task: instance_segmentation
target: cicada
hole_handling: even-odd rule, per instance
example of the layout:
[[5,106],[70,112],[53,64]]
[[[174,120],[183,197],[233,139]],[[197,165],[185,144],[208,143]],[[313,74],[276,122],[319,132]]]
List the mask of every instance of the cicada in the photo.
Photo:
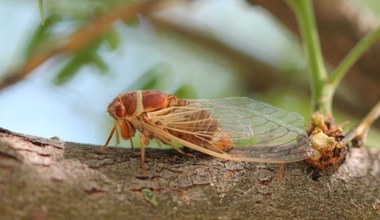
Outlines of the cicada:
[[144,147],[153,138],[164,144],[168,145],[179,151],[184,152],[177,146],[184,146],[199,152],[219,158],[235,161],[240,161],[274,163],[285,163],[303,160],[311,156],[312,150],[302,117],[295,113],[289,113],[269,105],[244,97],[232,97],[220,99],[196,100],[180,99],[175,96],[156,91],[135,91],[118,95],[108,106],[108,113],[116,121],[105,144],[100,150],[104,150],[116,132],[120,132],[122,138],[128,140],[135,135],[136,131],[140,131],[142,166],[144,162]]

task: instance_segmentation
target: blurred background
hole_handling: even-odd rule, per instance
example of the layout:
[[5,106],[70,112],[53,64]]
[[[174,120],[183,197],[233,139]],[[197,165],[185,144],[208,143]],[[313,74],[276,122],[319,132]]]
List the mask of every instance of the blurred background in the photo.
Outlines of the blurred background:
[[[283,109],[300,113],[308,121],[311,111],[310,106],[309,75],[304,54],[300,45],[297,27],[292,13],[283,1],[236,0],[168,1],[128,1],[114,0],[106,1],[86,0],[64,1],[54,0],[44,1],[44,15],[40,14],[38,0],[0,0],[0,104],[0,127],[17,132],[49,138],[55,135],[63,140],[102,145],[105,141],[113,123],[106,113],[107,104],[119,93],[140,89],[156,89],[185,98],[220,98],[230,96],[247,96]],[[333,69],[349,50],[369,31],[379,24],[380,2],[374,0],[328,1],[330,0],[315,1],[316,16],[326,61]],[[376,44],[347,75],[334,100],[334,112],[338,123],[347,123],[344,128],[349,129],[362,118],[380,98],[380,45]],[[379,146],[379,122],[372,129],[367,145]]]

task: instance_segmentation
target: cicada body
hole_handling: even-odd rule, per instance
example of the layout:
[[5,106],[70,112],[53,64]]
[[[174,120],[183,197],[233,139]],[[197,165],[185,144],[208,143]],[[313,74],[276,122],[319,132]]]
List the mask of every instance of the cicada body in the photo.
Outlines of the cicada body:
[[[115,124],[107,141],[103,148],[107,146],[114,133],[118,128],[123,139],[129,139],[135,135],[136,130],[140,131],[142,144],[147,144],[149,140],[153,138],[178,150],[174,142],[200,152],[216,157],[228,160],[253,162],[284,163],[299,161],[310,157],[313,151],[305,131],[302,117],[295,113],[289,113],[269,105],[245,97],[234,97],[210,100],[192,100],[180,99],[172,95],[165,94],[158,91],[135,91],[117,96],[108,106],[108,112],[115,120]],[[144,155],[142,150],[142,160]]]

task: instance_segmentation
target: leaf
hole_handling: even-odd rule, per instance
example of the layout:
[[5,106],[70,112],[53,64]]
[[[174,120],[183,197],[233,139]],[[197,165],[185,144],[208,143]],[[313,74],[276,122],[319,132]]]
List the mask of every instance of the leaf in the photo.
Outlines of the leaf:
[[64,66],[58,73],[55,78],[53,82],[57,85],[61,85],[65,83],[71,78],[75,75],[75,74],[81,67],[87,61],[83,60],[83,57],[77,55],[72,57],[71,57],[67,63]]
[[48,16],[45,20],[44,25],[39,25],[32,36],[30,38],[29,43],[27,43],[24,52],[25,57],[29,57],[34,53],[40,49],[42,47],[47,45],[52,35],[51,29],[62,19],[60,16],[54,15],[50,15],[52,16]]
[[100,74],[101,73],[106,74],[109,70],[107,63],[104,62],[104,61],[98,54],[94,53],[92,54],[91,55],[90,62],[99,69]]
[[103,62],[100,57],[97,57],[96,52],[96,51],[100,45],[101,41],[98,39],[88,44],[86,48],[72,55],[70,56],[72,56],[69,60],[60,71],[59,71],[54,80],[55,85],[61,85],[65,83],[76,74],[79,69],[84,65],[89,64],[95,64],[101,71],[108,68],[105,63],[101,63]]
[[192,85],[188,84],[183,84],[185,85],[181,85],[174,93],[175,96],[186,99],[195,99],[197,97],[197,93],[195,89]]
[[113,28],[105,34],[104,38],[105,42],[108,46],[108,48],[112,51],[116,50],[118,47],[120,43],[120,38],[115,28]]
[[135,81],[127,90],[131,91],[134,90],[144,90],[151,89],[164,90],[171,85],[174,77],[173,78],[172,70],[170,65],[166,63],[158,63],[146,72]]
[[149,188],[145,188],[141,190],[141,192],[145,200],[146,200],[151,204],[154,206],[158,206],[158,203],[155,196],[152,191],[153,190],[147,189]]
[[41,22],[43,26],[45,21],[44,14],[44,0],[40,0],[38,1],[39,7],[39,9],[41,21]]

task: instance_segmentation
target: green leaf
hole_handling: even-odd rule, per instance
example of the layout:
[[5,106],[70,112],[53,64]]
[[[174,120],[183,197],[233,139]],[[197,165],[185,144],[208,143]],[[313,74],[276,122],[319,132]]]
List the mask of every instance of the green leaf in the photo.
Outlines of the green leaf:
[[62,18],[60,16],[54,15],[50,15],[52,16],[48,16],[45,20],[44,25],[39,25],[32,36],[30,38],[29,43],[27,43],[24,52],[25,57],[30,57],[31,55],[32,54],[48,44],[49,41],[52,35],[51,30]]
[[158,203],[155,196],[152,191],[153,190],[147,189],[149,188],[145,188],[141,190],[141,192],[145,200],[146,200],[151,204],[154,206],[158,206]]
[[164,90],[169,87],[172,83],[174,77],[172,71],[171,67],[169,64],[165,63],[158,63],[146,72],[135,81],[132,85],[133,86],[129,86],[127,90],[131,91],[132,90],[144,90],[151,89]]
[[100,73],[106,74],[109,70],[107,63],[103,62],[105,61],[98,55],[99,54],[93,53],[90,58],[90,63],[94,64],[94,66],[98,68]]
[[120,38],[115,28],[112,28],[111,30],[106,33],[104,37],[105,41],[105,42],[108,46],[108,48],[112,51],[116,50],[120,44]]
[[41,22],[43,26],[45,21],[44,14],[44,3],[43,1],[45,0],[40,0],[38,1],[39,7],[39,9],[41,21]]
[[101,69],[108,68],[105,63],[101,65],[101,62],[103,62],[100,57],[98,59],[96,56],[96,51],[100,45],[101,42],[99,38],[98,40],[94,40],[94,41],[89,43],[86,48],[76,53],[71,55],[71,59],[70,57],[69,60],[58,73],[54,79],[54,83],[57,85],[61,85],[65,83],[76,74],[79,69],[83,66],[89,64],[93,64],[102,66],[104,65],[107,67],[102,67],[96,66]]
[[193,99],[197,97],[197,93],[195,89],[192,85],[188,84],[183,84],[185,85],[181,85],[175,92],[174,95],[176,95],[178,97],[188,99]]
[[139,19],[129,19],[127,20],[126,20],[121,21],[128,27],[135,27],[139,26],[141,22],[140,21]]
[[54,84],[59,85],[61,85],[65,83],[71,78],[75,75],[75,74],[81,67],[84,63],[88,63],[83,58],[83,57],[77,55],[72,57],[69,60],[58,73],[55,78],[54,80]]

